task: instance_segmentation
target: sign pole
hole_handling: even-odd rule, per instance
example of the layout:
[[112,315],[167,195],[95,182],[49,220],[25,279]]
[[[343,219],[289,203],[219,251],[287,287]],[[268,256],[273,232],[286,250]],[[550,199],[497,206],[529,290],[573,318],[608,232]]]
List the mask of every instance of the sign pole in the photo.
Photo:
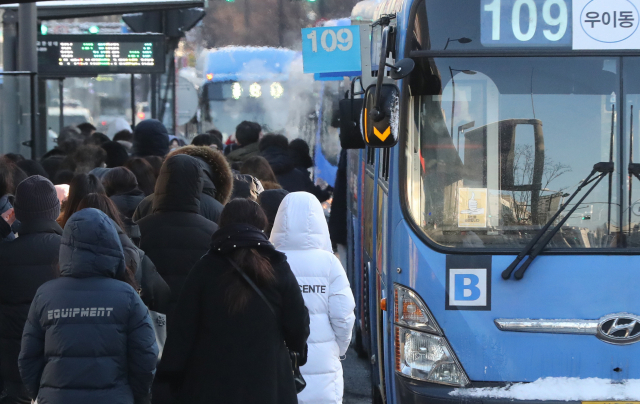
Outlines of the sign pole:
[[131,96],[131,116],[132,120],[131,127],[133,128],[135,125],[136,120],[135,95],[135,75],[131,73],[131,90],[130,88]]
[[[20,100],[30,99],[27,106],[23,100],[20,103],[24,110],[29,110],[29,116],[30,128],[29,139],[31,159],[35,159],[38,156],[44,154],[46,147],[43,147],[42,140],[44,140],[46,145],[46,134],[38,134],[37,131],[37,99],[36,101],[37,93],[34,88],[36,83],[34,75],[38,73],[38,63],[36,41],[37,43],[37,8],[35,3],[23,3],[19,5],[18,18],[18,69],[22,71],[27,71],[32,72],[32,77],[28,80],[19,80],[20,95],[26,96]],[[27,134],[21,130],[21,139],[25,139]],[[25,88],[28,84],[29,89]]]

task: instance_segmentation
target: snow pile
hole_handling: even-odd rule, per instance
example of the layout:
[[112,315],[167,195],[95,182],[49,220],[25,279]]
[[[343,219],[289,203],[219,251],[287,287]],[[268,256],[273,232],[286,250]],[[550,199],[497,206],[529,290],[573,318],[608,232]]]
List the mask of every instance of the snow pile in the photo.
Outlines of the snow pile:
[[483,388],[457,389],[448,394],[452,396],[469,397],[499,398],[523,400],[593,401],[602,400],[640,400],[640,380],[636,379],[618,383],[608,379],[590,378],[585,379],[573,378],[542,378],[530,383],[517,383],[499,388]]

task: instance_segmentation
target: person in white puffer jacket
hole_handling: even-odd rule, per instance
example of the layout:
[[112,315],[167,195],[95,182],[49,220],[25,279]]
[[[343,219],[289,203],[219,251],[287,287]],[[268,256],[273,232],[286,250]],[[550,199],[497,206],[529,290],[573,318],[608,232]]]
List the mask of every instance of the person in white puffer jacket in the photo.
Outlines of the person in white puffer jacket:
[[344,383],[340,356],[345,356],[350,343],[355,317],[354,313],[355,301],[345,272],[339,260],[333,254],[327,224],[322,207],[314,195],[304,192],[295,192],[286,196],[278,209],[270,239],[276,249],[286,254],[288,262],[299,283],[311,320],[311,333],[308,339],[308,362],[300,369],[308,385],[298,396],[298,404],[342,403]]

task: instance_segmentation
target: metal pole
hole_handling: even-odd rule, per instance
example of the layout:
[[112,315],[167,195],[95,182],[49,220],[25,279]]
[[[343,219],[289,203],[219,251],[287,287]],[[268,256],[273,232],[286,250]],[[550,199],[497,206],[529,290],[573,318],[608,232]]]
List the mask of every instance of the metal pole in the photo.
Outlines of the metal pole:
[[[13,152],[19,152],[20,148],[20,141],[18,127],[19,117],[18,77],[7,75],[3,75],[3,90],[2,94],[3,98],[2,115],[2,142],[0,145],[0,153],[3,154]],[[18,13],[10,10],[5,10],[3,17],[3,35],[4,39],[3,48],[3,67],[5,72],[17,70],[17,48],[18,32],[17,28],[18,18]]]
[[157,119],[157,89],[158,79],[156,74],[150,74],[150,98],[151,96],[150,105],[151,119]]
[[[613,171],[609,175],[608,201],[608,210],[607,231],[607,235],[610,235],[611,231],[611,207],[612,199]],[[610,146],[610,156],[609,162],[613,162],[614,144],[615,122],[616,113],[615,108],[615,104],[612,104],[612,119],[611,123]]]
[[59,136],[64,127],[64,97],[63,93],[64,89],[64,79],[62,78],[60,79],[59,80],[59,134],[58,132]]
[[177,69],[177,65],[176,63],[175,52],[172,59],[172,73],[173,75],[171,83],[172,89],[172,98],[171,102],[172,110],[172,119],[171,117],[173,132],[174,137],[177,133],[177,104],[176,99],[177,93],[176,95]]
[[135,75],[131,74],[131,111],[132,123],[131,122],[132,129],[135,125],[136,118],[135,97]]
[[451,136],[453,142],[454,119],[455,107],[455,82],[453,72],[453,70],[450,66],[449,68],[452,80],[452,103],[451,124]]
[[31,159],[35,160],[46,151],[46,133],[45,136],[45,151],[40,150],[42,147],[41,137],[37,136],[38,130],[37,101],[37,93],[36,89],[37,81],[37,73],[33,72],[30,76],[30,121],[31,143]]
[[[29,104],[23,98],[20,103],[23,110],[29,107],[30,136],[31,155],[34,159],[41,153],[43,154],[42,148],[43,141],[46,146],[46,134],[39,134],[37,131],[37,91],[35,91],[36,77],[38,69],[37,56],[37,10],[36,3],[22,3],[19,5],[18,18],[18,24],[19,28],[18,33],[19,40],[18,57],[18,70],[33,72],[29,81],[30,90],[21,87],[20,94],[29,97]],[[26,139],[26,132],[21,136]],[[26,84],[25,80],[19,84]]]
[[[628,179],[629,186],[628,205],[628,236],[631,236],[632,206],[632,198],[633,182],[633,178],[629,170]],[[632,104],[630,107],[630,140],[629,161],[629,165],[633,164],[633,142],[634,130],[633,126],[634,122],[633,115],[634,111],[634,107]]]

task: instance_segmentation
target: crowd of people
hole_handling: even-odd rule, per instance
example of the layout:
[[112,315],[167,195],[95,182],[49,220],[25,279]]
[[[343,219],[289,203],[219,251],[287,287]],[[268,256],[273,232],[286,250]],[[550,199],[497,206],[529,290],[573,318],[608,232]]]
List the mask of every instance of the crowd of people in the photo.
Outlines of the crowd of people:
[[[347,230],[338,207],[329,227],[321,203],[333,197],[334,189],[317,186],[309,174],[313,164],[308,144],[277,134],[264,134],[259,123],[242,121],[236,128],[234,143],[224,144],[222,134],[215,130],[194,137],[190,146],[168,133],[161,121],[146,120],[106,137],[88,123],[62,130],[55,148],[36,161],[14,153],[0,156],[0,398],[0,404],[53,404],[274,403],[341,403],[343,392],[342,358],[349,348],[354,322],[354,299],[345,270],[334,252]],[[346,205],[344,180],[336,180],[335,200]]]

